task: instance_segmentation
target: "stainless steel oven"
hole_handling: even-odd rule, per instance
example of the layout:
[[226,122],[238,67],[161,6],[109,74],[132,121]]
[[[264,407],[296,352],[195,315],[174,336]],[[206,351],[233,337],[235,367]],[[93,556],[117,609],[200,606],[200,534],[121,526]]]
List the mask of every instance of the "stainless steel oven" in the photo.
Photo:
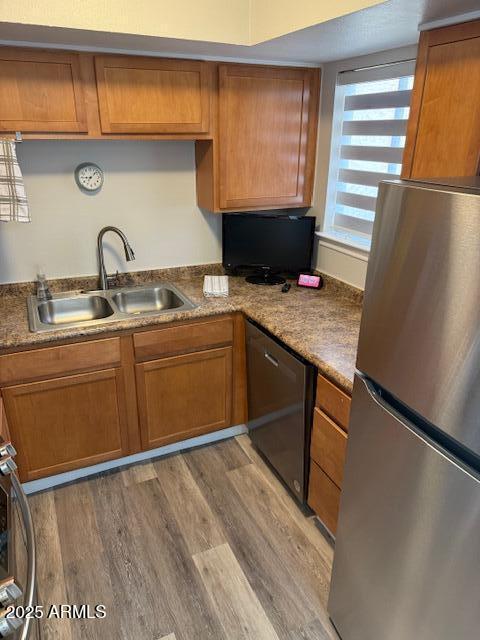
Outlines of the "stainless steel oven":
[[16,452],[11,444],[2,440],[0,444],[0,638],[8,637],[14,640],[33,640],[36,630],[35,626],[36,620],[29,614],[35,605],[36,581],[35,539],[32,519],[27,498],[18,477],[14,460]]

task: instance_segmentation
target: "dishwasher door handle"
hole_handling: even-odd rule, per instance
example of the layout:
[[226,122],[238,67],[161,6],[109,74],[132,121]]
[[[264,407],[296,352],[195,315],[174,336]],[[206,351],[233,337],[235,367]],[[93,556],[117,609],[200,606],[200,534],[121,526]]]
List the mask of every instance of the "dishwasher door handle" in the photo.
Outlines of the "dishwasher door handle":
[[276,367],[280,366],[279,365],[279,363],[277,359],[269,353],[266,350],[264,353],[264,357],[272,364]]

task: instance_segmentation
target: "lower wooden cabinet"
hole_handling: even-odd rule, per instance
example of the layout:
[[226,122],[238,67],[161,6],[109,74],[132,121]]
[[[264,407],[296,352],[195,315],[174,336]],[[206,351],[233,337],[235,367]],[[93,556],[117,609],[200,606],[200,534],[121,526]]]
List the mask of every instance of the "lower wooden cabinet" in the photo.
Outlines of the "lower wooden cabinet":
[[311,460],[310,469],[308,504],[316,513],[332,534],[336,533],[341,491],[313,460]]
[[338,514],[345,461],[346,447],[348,437],[347,433],[351,401],[350,397],[325,378],[319,374],[317,382],[316,405],[314,411],[310,451],[310,469],[308,499],[308,503],[332,534],[336,533]]
[[28,481],[118,458],[238,424],[246,422],[245,342],[243,318],[237,313],[170,324],[115,336],[0,355],[0,431],[5,431],[8,417],[11,440],[18,452],[17,460],[21,481]]
[[136,372],[139,414],[142,448],[148,449],[231,426],[232,406],[232,375],[233,355],[231,346],[170,357],[142,363],[136,365]]
[[120,367],[7,387],[2,392],[8,417],[11,436],[18,453],[17,459],[21,481],[27,481],[116,458],[128,454],[128,443],[123,379]]

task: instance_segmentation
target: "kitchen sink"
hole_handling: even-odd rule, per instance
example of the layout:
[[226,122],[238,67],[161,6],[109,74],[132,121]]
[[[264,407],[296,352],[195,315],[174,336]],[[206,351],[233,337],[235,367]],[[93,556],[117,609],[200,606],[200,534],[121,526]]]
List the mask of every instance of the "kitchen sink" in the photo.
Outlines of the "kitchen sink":
[[158,312],[171,309],[177,309],[185,304],[182,298],[173,290],[164,286],[155,286],[122,291],[113,294],[112,299],[120,311],[127,314],[139,314],[151,312]]
[[175,310],[190,310],[196,307],[182,292],[172,285],[154,283],[150,285],[88,292],[71,292],[53,295],[50,300],[42,301],[38,300],[37,296],[29,296],[27,303],[29,323],[32,332],[54,331],[74,327],[86,327],[109,322],[116,322],[134,317],[145,316],[155,316]]
[[106,298],[95,295],[83,295],[65,298],[53,299],[38,303],[38,315],[41,322],[48,325],[62,325],[76,323],[81,323],[106,318],[113,315],[114,311]]

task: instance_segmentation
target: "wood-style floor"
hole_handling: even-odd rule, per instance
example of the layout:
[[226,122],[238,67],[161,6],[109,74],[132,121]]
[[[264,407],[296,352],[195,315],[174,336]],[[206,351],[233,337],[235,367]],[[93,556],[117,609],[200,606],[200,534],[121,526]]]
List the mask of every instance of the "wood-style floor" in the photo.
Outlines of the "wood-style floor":
[[40,603],[48,607],[51,603],[104,604],[108,612],[104,620],[42,620],[42,638],[67,640],[323,640],[337,638],[325,611],[333,550],[311,518],[306,518],[250,445],[246,435],[31,496],[37,538]]

